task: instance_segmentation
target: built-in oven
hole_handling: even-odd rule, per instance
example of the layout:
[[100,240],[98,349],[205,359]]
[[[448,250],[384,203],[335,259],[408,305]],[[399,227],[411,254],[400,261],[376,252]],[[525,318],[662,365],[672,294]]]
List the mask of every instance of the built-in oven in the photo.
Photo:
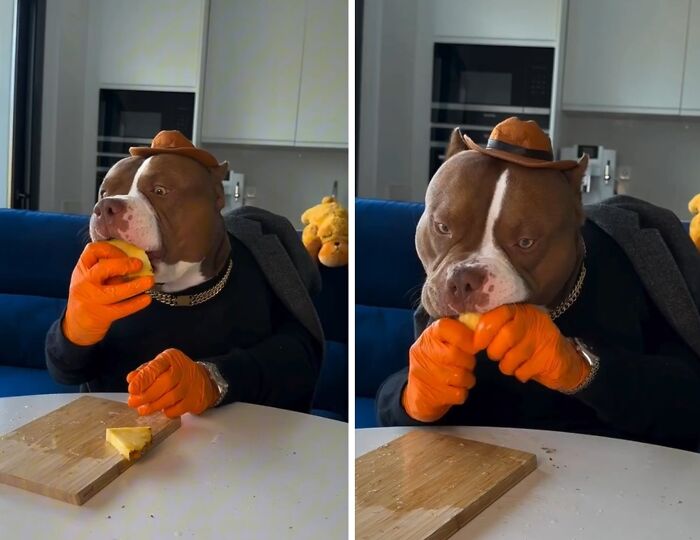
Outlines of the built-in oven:
[[109,168],[122,158],[129,156],[129,147],[150,145],[154,136],[161,130],[178,130],[191,140],[193,133],[194,109],[195,94],[190,92],[150,91],[114,89],[101,89],[99,96],[99,111],[97,149],[96,193]]
[[550,123],[550,114],[554,60],[554,49],[550,47],[534,47],[503,45],[481,45],[446,43],[434,43],[433,76],[431,112],[430,178],[444,161],[448,141],[452,130],[459,126],[478,144],[485,144],[492,129],[497,123],[511,116],[534,120],[548,133]]

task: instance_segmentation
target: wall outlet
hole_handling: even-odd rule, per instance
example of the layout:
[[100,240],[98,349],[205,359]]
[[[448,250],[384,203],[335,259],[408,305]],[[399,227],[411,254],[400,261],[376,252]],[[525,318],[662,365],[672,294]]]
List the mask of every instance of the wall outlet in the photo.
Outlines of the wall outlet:
[[618,168],[618,178],[617,178],[619,182],[630,182],[632,175],[632,167],[629,165],[619,165]]

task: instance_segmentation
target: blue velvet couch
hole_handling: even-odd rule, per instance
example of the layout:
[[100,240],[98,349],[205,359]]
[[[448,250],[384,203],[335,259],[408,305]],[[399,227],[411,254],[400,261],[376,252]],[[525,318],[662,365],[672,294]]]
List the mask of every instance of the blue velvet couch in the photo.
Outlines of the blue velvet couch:
[[415,252],[414,239],[416,226],[423,211],[423,204],[382,200],[356,199],[355,212],[356,257],[355,286],[356,302],[355,311],[355,425],[359,428],[376,426],[375,397],[379,387],[386,377],[407,365],[409,349],[414,340],[413,327],[413,312],[420,299],[420,291],[425,278],[425,274]]
[[[45,368],[44,339],[49,326],[60,314],[65,306],[71,272],[88,238],[87,231],[88,218],[84,216],[0,209],[0,344],[0,397],[20,395],[79,391],[77,387],[61,385],[53,381]],[[348,278],[347,267],[335,269],[322,267],[323,291],[314,299],[326,334],[327,353],[316,391],[313,407],[314,414],[347,421],[348,301]]]

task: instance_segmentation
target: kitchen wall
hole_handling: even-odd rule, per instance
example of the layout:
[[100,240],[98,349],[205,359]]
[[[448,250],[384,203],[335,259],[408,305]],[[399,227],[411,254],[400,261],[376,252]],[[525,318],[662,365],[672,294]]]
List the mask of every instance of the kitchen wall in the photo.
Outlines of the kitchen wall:
[[245,174],[246,190],[255,189],[255,198],[248,200],[247,204],[260,207],[287,217],[295,227],[301,227],[300,216],[308,208],[319,203],[322,197],[331,193],[333,182],[338,181],[338,199],[347,209],[348,199],[348,154],[346,150],[258,147],[248,147],[210,144],[203,146],[220,160],[227,160],[232,170]]
[[617,150],[617,167],[631,166],[630,182],[620,185],[626,193],[672,210],[682,219],[689,219],[687,204],[694,195],[700,192],[700,118],[690,118],[643,116],[618,116],[588,113],[563,113],[560,129],[560,142],[562,146],[577,144],[589,144],[600,145]]
[[10,176],[10,142],[12,99],[13,43],[14,39],[13,28],[15,0],[0,0],[0,208],[8,207],[8,180]]

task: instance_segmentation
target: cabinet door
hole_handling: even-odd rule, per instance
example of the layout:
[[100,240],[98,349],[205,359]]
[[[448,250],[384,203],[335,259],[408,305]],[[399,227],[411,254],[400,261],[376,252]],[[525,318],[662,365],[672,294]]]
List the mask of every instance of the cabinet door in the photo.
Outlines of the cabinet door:
[[294,141],[297,115],[304,34],[305,0],[211,0],[202,123],[202,140],[213,142],[231,142],[291,145]]
[[98,73],[101,85],[180,87],[195,90],[198,86],[202,49],[205,4],[204,0],[99,0],[91,5],[99,11],[100,30],[99,35]]
[[557,39],[560,22],[561,7],[560,0],[492,0],[486,2],[482,0],[433,0],[434,32],[435,38],[446,37],[484,39],[527,40],[540,40],[553,41]]
[[690,15],[688,39],[686,51],[686,58],[684,80],[682,96],[681,109],[681,114],[700,115],[700,0],[691,0],[691,11]]
[[680,105],[689,0],[615,0],[570,0],[569,5],[564,74],[563,108],[571,110],[593,110],[617,112],[659,113],[678,113]]
[[348,6],[347,0],[307,0],[306,13],[306,23],[296,139],[297,145],[326,146],[348,146]]

